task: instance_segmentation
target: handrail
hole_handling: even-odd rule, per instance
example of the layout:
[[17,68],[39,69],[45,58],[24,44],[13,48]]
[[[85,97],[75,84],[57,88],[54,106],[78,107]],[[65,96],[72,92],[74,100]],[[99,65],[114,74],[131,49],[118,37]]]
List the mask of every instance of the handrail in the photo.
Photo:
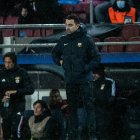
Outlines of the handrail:
[[126,42],[95,42],[95,45],[99,46],[112,45],[140,45],[140,41],[128,41]]
[[[0,48],[14,48],[19,47],[17,48],[22,47],[32,47],[30,48],[35,47],[53,47],[58,43],[44,43],[40,44],[0,44]],[[95,42],[96,47],[97,46],[112,45],[140,45],[140,41],[132,41],[130,42]]]
[[64,29],[65,25],[63,24],[16,24],[12,25],[0,25],[0,29],[28,29],[43,28],[47,28],[60,29]]

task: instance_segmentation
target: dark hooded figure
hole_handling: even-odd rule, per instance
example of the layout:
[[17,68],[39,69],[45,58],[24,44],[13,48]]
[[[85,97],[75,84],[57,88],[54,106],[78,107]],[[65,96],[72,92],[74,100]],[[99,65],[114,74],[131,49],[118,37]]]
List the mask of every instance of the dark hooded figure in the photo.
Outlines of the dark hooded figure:
[[112,140],[111,135],[112,116],[113,110],[112,105],[115,98],[115,90],[116,90],[115,86],[115,82],[113,79],[109,78],[105,77],[104,66],[101,64],[93,70],[93,73],[94,81],[92,82],[93,98],[95,108],[94,113],[95,111],[95,120],[96,124],[94,128],[95,128],[96,136],[98,140]]

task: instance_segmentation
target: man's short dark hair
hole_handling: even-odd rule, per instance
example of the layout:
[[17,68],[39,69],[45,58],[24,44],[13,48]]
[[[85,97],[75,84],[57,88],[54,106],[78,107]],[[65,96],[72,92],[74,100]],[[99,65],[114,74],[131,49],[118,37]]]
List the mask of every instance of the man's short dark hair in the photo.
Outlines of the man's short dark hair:
[[77,24],[80,24],[80,21],[77,15],[75,14],[70,14],[72,15],[68,15],[65,19],[66,21],[66,19],[71,20],[75,20],[73,21]]
[[3,58],[3,62],[5,58],[8,57],[11,59],[14,64],[17,64],[17,57],[15,53],[13,52],[6,52],[8,53],[4,54]]

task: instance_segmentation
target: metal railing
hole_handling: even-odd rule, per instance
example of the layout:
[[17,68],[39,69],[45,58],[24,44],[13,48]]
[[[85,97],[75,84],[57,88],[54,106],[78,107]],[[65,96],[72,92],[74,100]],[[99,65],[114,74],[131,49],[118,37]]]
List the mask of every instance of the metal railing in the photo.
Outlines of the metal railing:
[[[17,48],[22,47],[32,47],[30,48],[35,47],[53,47],[58,43],[44,43],[38,44],[39,43],[35,44],[0,44],[0,48],[14,48],[19,47]],[[95,42],[95,45],[98,46],[113,45],[140,45],[140,41],[132,41],[130,42]]]
[[65,25],[63,24],[17,24],[13,25],[0,25],[0,29],[36,29],[40,28],[38,29],[43,28],[43,29],[46,28],[61,29],[63,29],[65,28]]
[[[51,29],[49,28],[53,29],[51,28],[56,29],[63,29],[65,28],[65,24],[17,24],[13,25],[0,25],[0,29],[11,29],[15,30],[22,29],[45,29],[43,28]],[[5,48],[3,47],[8,48],[23,47],[27,46],[25,47],[53,47],[57,44],[55,43],[46,43],[44,44],[13,44],[9,45],[5,44],[0,44],[0,48]],[[132,42],[95,42],[96,47],[97,46],[112,45],[140,45],[140,41],[134,41]],[[14,37],[13,38],[14,40]]]

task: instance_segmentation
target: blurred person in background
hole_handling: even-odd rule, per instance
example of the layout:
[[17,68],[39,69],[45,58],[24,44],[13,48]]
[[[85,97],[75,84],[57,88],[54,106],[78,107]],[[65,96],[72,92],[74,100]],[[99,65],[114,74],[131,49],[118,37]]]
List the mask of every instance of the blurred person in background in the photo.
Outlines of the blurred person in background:
[[113,4],[114,0],[102,0],[102,3],[98,4],[95,8],[95,16],[97,23],[108,23],[109,21],[109,17],[107,13],[108,8],[112,5],[110,4]]
[[22,6],[21,10],[18,20],[18,24],[30,24],[34,23],[33,20],[34,17],[33,16],[28,9],[29,8],[23,7]]
[[[108,8],[112,6],[114,4],[115,0],[103,0],[102,3],[98,4],[95,8],[95,17],[97,21],[97,23],[110,23],[110,21],[108,13]],[[129,3],[132,7],[133,5],[133,4],[132,0],[128,0]]]
[[67,136],[69,129],[69,118],[70,114],[69,107],[66,100],[62,99],[61,94],[60,96],[60,91],[57,89],[52,89],[50,92],[48,105],[51,111],[52,115],[57,121],[59,124],[61,131],[60,129],[61,133],[61,140],[65,140]]
[[57,23],[61,23],[63,22],[63,18],[64,14],[62,6],[58,4],[57,0],[25,0],[24,3],[25,5],[30,7],[31,11],[34,13],[35,17],[39,18],[40,21],[38,21],[42,24]]
[[111,23],[116,23],[114,24],[120,23],[118,24],[122,23],[120,24],[127,23],[133,23],[137,21],[137,10],[131,6],[130,5],[128,1],[129,0],[115,0],[114,4],[108,9],[109,18]]

